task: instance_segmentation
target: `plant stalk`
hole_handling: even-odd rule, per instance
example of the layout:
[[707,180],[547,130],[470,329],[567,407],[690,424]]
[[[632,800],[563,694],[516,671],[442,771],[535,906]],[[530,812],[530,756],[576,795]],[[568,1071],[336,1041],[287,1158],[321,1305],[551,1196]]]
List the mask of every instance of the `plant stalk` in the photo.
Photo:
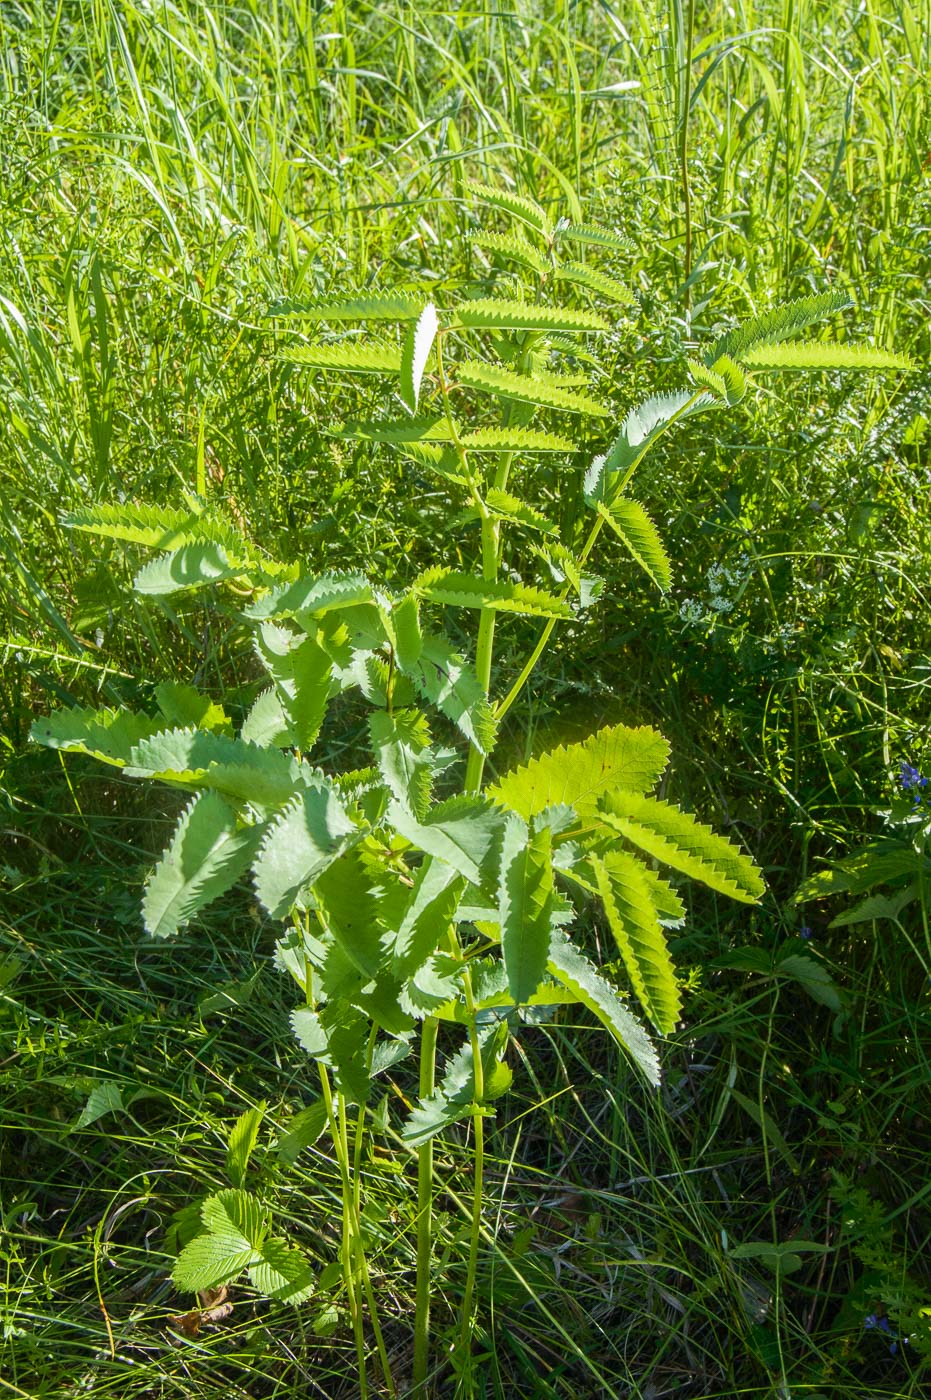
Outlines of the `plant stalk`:
[[[429,1338],[432,1273],[432,1215],[433,1193],[433,1141],[431,1137],[418,1148],[418,1195],[416,1305],[414,1330],[413,1391],[415,1396],[425,1394],[429,1354]],[[422,1099],[430,1096],[435,1088],[436,1051],[439,1023],[436,1017],[425,1017],[421,1035],[419,1092]]]

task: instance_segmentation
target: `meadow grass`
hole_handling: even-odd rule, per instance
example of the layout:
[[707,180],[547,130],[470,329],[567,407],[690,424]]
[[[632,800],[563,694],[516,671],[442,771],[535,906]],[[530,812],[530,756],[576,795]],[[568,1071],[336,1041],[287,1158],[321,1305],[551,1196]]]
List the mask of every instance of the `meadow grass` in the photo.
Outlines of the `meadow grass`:
[[[527,191],[557,213],[599,219],[631,237],[632,253],[613,267],[638,293],[600,356],[598,393],[620,416],[646,392],[682,383],[684,355],[719,327],[785,298],[836,285],[855,298],[847,331],[928,362],[931,254],[931,10],[927,2],[515,3],[427,9],[400,2],[13,0],[0,6],[0,382],[7,411],[0,460],[0,1030],[1,1393],[17,1396],[356,1396],[354,1345],[338,1288],[299,1310],[261,1302],[240,1286],[231,1316],[189,1338],[170,1322],[190,1305],[169,1284],[176,1214],[225,1181],[228,1130],[245,1107],[267,1101],[252,1180],[321,1272],[338,1250],[338,1174],[326,1134],[290,1162],[277,1146],[313,1093],[270,960],[273,930],[234,898],[165,949],[140,939],[138,891],[177,807],[83,764],[27,749],[28,722],[50,706],[145,698],[153,681],[183,675],[209,691],[249,682],[235,619],[205,602],[174,610],[131,594],[132,553],[62,528],[61,512],[94,501],[216,499],[270,552],[405,580],[430,562],[443,502],[392,459],[329,437],[328,427],[372,400],[281,363],[266,312],[275,299],[435,282],[438,297],[484,287],[466,178]],[[791,380],[725,429],[692,426],[646,462],[638,484],[677,562],[671,601],[649,596],[623,560],[606,566],[609,601],[593,630],[567,633],[508,720],[507,754],[524,758],[547,737],[588,733],[597,721],[655,722],[673,742],[675,797],[742,840],[766,869],[770,897],[750,916],[697,896],[673,948],[690,990],[685,1025],[664,1047],[664,1090],[651,1099],[588,1026],[569,1019],[522,1035],[515,1087],[491,1132],[474,1370],[458,1389],[477,1396],[921,1396],[928,1382],[926,1339],[896,1346],[867,1317],[911,1317],[930,1304],[927,900],[898,920],[827,928],[840,906],[791,906],[800,878],[881,830],[898,761],[928,758],[929,400],[926,376]],[[416,1183],[390,1116],[414,1089],[399,1076],[384,1131],[363,1166],[366,1240],[390,1356],[401,1382],[409,1369]],[[466,1145],[451,1134],[437,1146],[440,1369],[435,1394],[456,1393],[455,1317],[466,1274]],[[841,989],[840,1016],[791,979],[727,965],[739,948],[770,950],[795,937]],[[575,508],[555,472],[541,487],[554,512]],[[777,1251],[795,1240],[816,1245],[788,1268]],[[338,740],[351,754],[360,726],[350,712]]]

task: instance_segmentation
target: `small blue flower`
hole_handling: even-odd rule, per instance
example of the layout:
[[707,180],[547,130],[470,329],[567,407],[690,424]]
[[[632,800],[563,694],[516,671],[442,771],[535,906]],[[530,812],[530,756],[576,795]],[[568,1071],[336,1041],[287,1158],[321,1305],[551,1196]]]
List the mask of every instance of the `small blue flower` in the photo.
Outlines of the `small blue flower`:
[[927,786],[928,778],[922,775],[919,769],[903,760],[900,765],[899,782],[902,789],[906,791]]
[[812,928],[806,925],[802,925],[799,930],[799,935],[801,939],[808,941],[812,939],[813,933]]

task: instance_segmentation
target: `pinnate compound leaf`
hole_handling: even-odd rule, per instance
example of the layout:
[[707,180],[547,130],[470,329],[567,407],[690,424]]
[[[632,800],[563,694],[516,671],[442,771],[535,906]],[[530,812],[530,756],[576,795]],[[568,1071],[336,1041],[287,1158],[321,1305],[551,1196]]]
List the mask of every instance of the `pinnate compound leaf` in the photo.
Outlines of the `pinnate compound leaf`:
[[490,889],[496,888],[496,873],[505,819],[503,814],[486,799],[477,795],[462,795],[448,800],[433,808],[424,822],[418,822],[409,811],[395,801],[389,804],[388,820],[401,835],[422,851],[449,865],[474,886]]
[[361,573],[333,573],[318,575],[305,575],[293,582],[271,590],[245,610],[245,616],[254,620],[281,619],[304,614],[320,616],[334,609],[349,608],[372,603],[374,599],[372,588]]
[[393,796],[421,820],[426,816],[432,790],[433,758],[429,748],[430,735],[426,717],[416,709],[392,711],[375,710],[369,715],[369,730],[380,773]]
[[480,231],[471,235],[471,241],[487,251],[516,262],[542,276],[548,271],[546,259],[520,234],[504,234]]
[[416,413],[423,375],[439,328],[439,321],[436,308],[432,303],[427,303],[415,324],[409,331],[404,343],[400,373],[400,396],[412,413]]
[[503,580],[492,580],[466,574],[439,566],[421,574],[413,585],[417,593],[435,603],[444,605],[513,612],[523,615],[558,618],[571,618],[572,611],[568,603],[531,585],[516,584]]
[[624,852],[616,851],[591,859],[597,890],[634,991],[650,1020],[660,1033],[671,1033],[681,1014],[681,999],[672,962],[653,902],[647,875],[640,861]]
[[734,844],[674,805],[654,798],[625,791],[613,791],[602,798],[598,808],[601,821],[650,856],[721,893],[745,903],[755,903],[762,897],[765,887],[755,863]]
[[418,296],[401,292],[365,295],[337,302],[319,302],[304,303],[292,301],[281,301],[274,304],[268,311],[269,317],[288,316],[314,322],[323,321],[335,322],[377,320],[404,321],[417,319],[423,307],[423,300]]
[[[459,728],[466,738],[484,753],[489,753],[495,741],[496,727],[492,709],[473,669],[453,650],[445,639],[435,634],[423,633],[420,654],[414,662],[408,661],[403,664],[404,673],[409,676],[416,690],[434,705]],[[402,665],[400,652],[397,664]]]
[[570,224],[561,227],[558,231],[560,240],[565,240],[602,247],[629,254],[636,249],[631,239],[596,224]]
[[630,410],[623,422],[620,432],[605,455],[595,459],[585,478],[584,489],[588,502],[611,500],[617,482],[625,482],[653,444],[674,422],[714,406],[714,397],[708,393],[695,394],[683,389],[667,394],[651,396]]
[[261,1125],[267,1106],[267,1102],[263,1101],[240,1115],[230,1132],[226,1157],[226,1171],[235,1187],[240,1187],[244,1179],[250,1158],[255,1147]]
[[489,512],[501,519],[511,520],[535,531],[548,535],[557,533],[557,526],[534,507],[505,491],[492,486],[486,493],[485,504]]
[[517,1003],[527,1002],[543,981],[548,962],[555,894],[552,860],[552,831],[545,825],[531,833],[523,820],[512,813],[506,820],[503,839],[498,898],[503,958],[511,997]]
[[608,503],[597,501],[596,506],[598,513],[622,541],[634,559],[649,576],[661,591],[668,591],[672,581],[672,567],[658,531],[644,508],[639,502],[619,495]]
[[532,199],[506,190],[500,190],[486,184],[467,182],[466,188],[473,197],[480,200],[532,228],[539,234],[548,236],[550,229],[549,219],[544,209]]
[[435,414],[397,420],[349,420],[338,435],[342,437],[401,445],[411,445],[453,441],[453,432],[445,416]]
[[577,309],[520,302],[489,299],[478,299],[457,305],[450,314],[451,324],[470,329],[509,330],[548,330],[572,333],[602,332],[611,329],[605,318],[594,312]]
[[251,827],[238,830],[235,813],[215,792],[205,792],[196,797],[182,813],[170,844],[147,882],[142,907],[145,928],[153,937],[164,938],[172,936],[197,913],[214,899],[226,892],[249,867],[262,835],[262,827]]
[[297,1304],[307,1300],[314,1292],[314,1276],[307,1262],[297,1249],[289,1246],[286,1241],[277,1237],[271,1237],[264,1241],[259,1252],[260,1258],[249,1265],[249,1278],[255,1289],[265,1296],[284,1302]]
[[111,765],[121,767],[129,763],[134,747],[140,740],[158,733],[163,728],[164,720],[134,713],[125,709],[96,709],[75,707],[56,711],[34,722],[29,733],[32,740],[47,747],[68,751],[83,752]]
[[576,450],[576,444],[570,439],[555,434],[517,426],[507,426],[463,432],[460,436],[463,446],[472,451],[498,452],[503,451],[557,452],[563,454],[573,454]]
[[265,623],[256,632],[255,643],[257,652],[275,684],[275,690],[287,723],[290,742],[300,749],[309,750],[317,738],[325,715],[330,692],[332,660],[312,637],[297,635],[272,623]]
[[564,387],[542,375],[531,375],[514,372],[503,367],[476,361],[463,361],[456,368],[457,381],[463,386],[529,404],[545,406],[564,411],[603,417],[610,411],[589,395]]
[[669,745],[661,734],[649,727],[632,728],[618,725],[604,728],[580,743],[555,748],[508,773],[486,791],[493,800],[527,820],[558,804],[569,805],[582,817],[595,814],[599,800],[606,794],[621,788],[642,793],[651,788],[665,769],[669,754]]
[[556,280],[582,286],[616,303],[624,305],[634,305],[636,299],[628,286],[614,278],[580,263],[570,262],[559,267],[554,274]]
[[741,364],[751,370],[799,371],[860,369],[867,370],[887,369],[914,370],[917,366],[909,355],[887,351],[866,345],[824,342],[806,344],[786,343],[758,346],[741,353]]
[[250,572],[248,561],[232,558],[221,545],[211,542],[183,546],[173,552],[161,555],[143,567],[135,576],[133,586],[137,593],[152,595],[169,595],[180,591],[194,589],[224,580],[238,577]]
[[192,729],[166,730],[142,739],[133,747],[126,771],[129,776],[149,778],[184,786],[200,786],[215,790],[236,803],[271,808],[286,803],[303,781],[304,772],[294,759],[280,752],[217,733]]
[[350,343],[336,345],[294,346],[283,352],[281,358],[288,362],[315,369],[367,374],[399,374],[401,370],[401,349],[396,345],[376,343]]
[[257,897],[270,916],[277,919],[284,918],[302,890],[311,884],[364,834],[347,814],[334,788],[320,777],[312,781],[277,818],[269,829],[254,863],[254,878]]
[[712,367],[722,354],[742,363],[748,353],[759,347],[784,341],[852,304],[850,297],[845,293],[838,291],[828,291],[784,304],[746,322],[717,339],[705,357],[706,364]]
[[166,551],[210,541],[223,547],[238,559],[252,556],[252,549],[233,525],[211,513],[142,504],[126,503],[121,505],[98,505],[81,508],[64,516],[63,523],[71,528]]
[[548,970],[555,979],[573,993],[580,1002],[589,1008],[629,1055],[650,1084],[658,1086],[660,1082],[659,1061],[654,1047],[643,1027],[627,1008],[617,991],[584,955],[579,952],[560,929],[552,934]]

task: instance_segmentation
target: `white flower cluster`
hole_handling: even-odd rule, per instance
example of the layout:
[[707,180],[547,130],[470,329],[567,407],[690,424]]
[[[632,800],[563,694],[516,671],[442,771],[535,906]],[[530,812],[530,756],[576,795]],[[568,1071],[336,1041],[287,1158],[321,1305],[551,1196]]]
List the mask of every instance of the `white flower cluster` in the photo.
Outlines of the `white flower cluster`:
[[679,607],[679,618],[688,625],[696,626],[704,622],[713,623],[716,618],[732,611],[743,591],[752,571],[752,564],[748,555],[742,554],[730,565],[715,563],[707,571],[708,598],[706,604],[695,598],[686,598]]

